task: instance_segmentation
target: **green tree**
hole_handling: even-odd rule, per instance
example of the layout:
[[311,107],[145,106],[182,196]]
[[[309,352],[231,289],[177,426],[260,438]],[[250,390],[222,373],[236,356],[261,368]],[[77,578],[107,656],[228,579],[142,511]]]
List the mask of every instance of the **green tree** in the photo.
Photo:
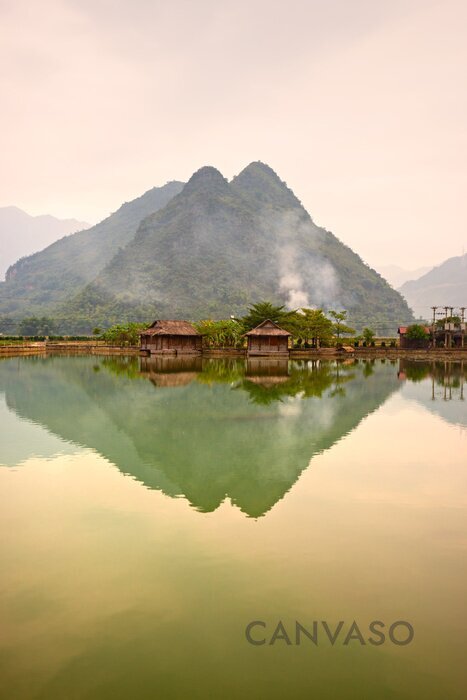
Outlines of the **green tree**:
[[347,317],[347,311],[342,311],[340,312],[332,310],[328,313],[334,320],[333,326],[336,336],[339,341],[341,335],[349,335],[355,333],[355,329],[350,327],[345,324]]
[[147,324],[137,323],[128,323],[126,324],[117,324],[106,330],[103,334],[103,339],[110,344],[124,346],[135,346],[139,344],[140,340],[140,334],[143,329],[147,328]]
[[263,301],[255,304],[249,307],[247,315],[241,318],[241,323],[245,332],[251,330],[264,321],[268,319],[279,324],[288,330],[287,324],[294,321],[296,312],[286,310],[285,305],[277,306],[272,303],[267,301]]
[[288,329],[293,334],[294,338],[306,343],[313,343],[318,349],[323,342],[328,342],[332,339],[333,325],[332,321],[326,317],[321,309],[315,309],[303,308],[287,321]]
[[413,324],[408,327],[406,333],[406,338],[412,340],[426,340],[429,336],[425,329],[425,327],[419,324]]
[[206,344],[210,346],[233,347],[240,347],[243,343],[243,327],[240,322],[235,319],[228,319],[224,320],[205,320],[198,322],[195,326],[198,331],[203,337]]
[[375,332],[369,328],[365,327],[362,334],[363,335],[364,343],[365,341],[367,345],[370,345],[373,340],[375,336]]
[[19,325],[19,334],[25,336],[45,336],[52,335],[56,329],[56,323],[51,319],[44,316],[40,318],[33,316],[22,320]]

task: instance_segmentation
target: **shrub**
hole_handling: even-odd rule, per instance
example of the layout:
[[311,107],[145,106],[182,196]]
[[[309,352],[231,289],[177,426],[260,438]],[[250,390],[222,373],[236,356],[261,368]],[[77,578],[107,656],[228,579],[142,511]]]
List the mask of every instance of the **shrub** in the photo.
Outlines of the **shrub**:
[[426,333],[425,327],[419,324],[413,324],[408,327],[406,333],[406,338],[410,340],[425,340],[429,337],[427,331]]

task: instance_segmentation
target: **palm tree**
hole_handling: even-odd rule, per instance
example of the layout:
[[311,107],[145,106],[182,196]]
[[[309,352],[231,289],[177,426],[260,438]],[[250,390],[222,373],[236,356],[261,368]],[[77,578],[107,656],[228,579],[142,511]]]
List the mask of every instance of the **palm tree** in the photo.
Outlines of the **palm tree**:
[[241,322],[245,332],[251,330],[266,320],[270,320],[286,327],[286,323],[292,321],[297,311],[287,311],[284,305],[278,306],[268,301],[261,301],[249,307],[247,315],[241,318]]

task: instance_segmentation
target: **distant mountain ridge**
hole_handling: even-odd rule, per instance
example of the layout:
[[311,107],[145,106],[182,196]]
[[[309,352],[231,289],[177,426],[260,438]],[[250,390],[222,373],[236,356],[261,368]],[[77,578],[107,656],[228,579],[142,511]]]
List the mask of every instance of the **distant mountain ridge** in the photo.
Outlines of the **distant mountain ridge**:
[[401,285],[409,281],[416,280],[431,270],[433,268],[427,266],[409,270],[396,265],[387,265],[383,266],[378,266],[377,270],[389,283],[394,289],[399,289]]
[[187,183],[172,182],[122,206],[117,212],[87,231],[74,234],[10,267],[7,281],[0,285],[0,315],[18,318],[33,314],[50,316],[59,320],[62,332],[82,332],[93,327],[128,320],[147,320],[159,317],[198,319],[243,314],[249,304],[265,298],[295,308],[306,306],[348,309],[350,322],[357,328],[370,324],[380,333],[393,333],[398,324],[410,321],[413,316],[405,301],[384,279],[330,232],[317,226],[292,191],[268,165],[254,161],[229,183],[215,167],[206,166],[197,171]]
[[4,278],[7,269],[20,258],[35,253],[64,236],[90,227],[90,224],[74,219],[60,219],[50,215],[32,216],[15,206],[0,207],[0,281]]
[[402,285],[399,290],[413,310],[417,317],[431,318],[431,307],[437,305],[458,307],[467,305],[467,254],[450,258],[444,262],[416,280],[409,281]]
[[0,314],[11,315],[18,317],[34,314],[56,315],[59,304],[75,294],[86,284],[93,279],[121,247],[125,246],[134,235],[141,220],[149,214],[166,205],[169,200],[183,188],[183,183],[173,181],[159,188],[155,187],[133,201],[124,204],[114,213],[93,227],[58,240],[43,250],[16,263],[8,269],[5,283],[0,285]]

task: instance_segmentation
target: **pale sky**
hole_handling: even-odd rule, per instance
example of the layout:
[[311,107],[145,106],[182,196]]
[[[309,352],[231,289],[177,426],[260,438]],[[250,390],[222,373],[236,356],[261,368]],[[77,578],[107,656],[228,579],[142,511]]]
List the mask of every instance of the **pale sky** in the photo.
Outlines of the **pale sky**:
[[229,179],[252,160],[266,161],[295,192],[316,222],[332,231],[372,265],[398,264],[407,268],[436,264],[467,249],[467,2],[459,0],[136,0],[0,0],[0,206],[16,205],[35,215],[45,213],[95,222],[149,188],[172,179],[186,180],[201,165],[214,165]]

